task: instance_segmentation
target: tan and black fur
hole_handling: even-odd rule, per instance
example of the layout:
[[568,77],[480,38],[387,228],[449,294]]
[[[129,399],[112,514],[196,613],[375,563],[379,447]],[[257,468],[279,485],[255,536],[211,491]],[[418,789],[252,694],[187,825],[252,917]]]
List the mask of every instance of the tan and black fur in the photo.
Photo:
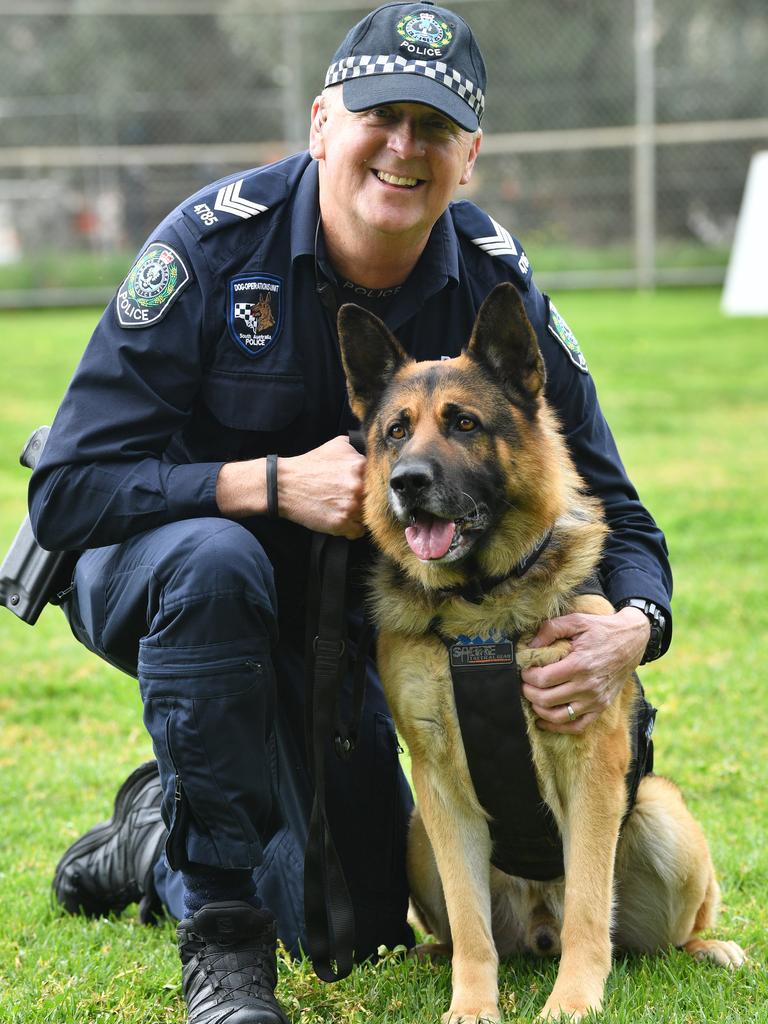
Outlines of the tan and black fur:
[[[540,1016],[567,1014],[576,1019],[601,1007],[613,947],[650,951],[674,945],[722,964],[739,965],[745,958],[737,944],[696,937],[715,921],[719,892],[706,840],[674,784],[656,775],[643,778],[632,814],[618,835],[627,800],[625,777],[631,756],[629,725],[636,692],[630,675],[616,701],[580,735],[564,735],[537,730],[527,704],[524,709],[540,792],[553,812],[563,838],[566,878],[541,883],[510,877],[492,866],[488,819],[473,790],[459,728],[445,646],[429,627],[438,616],[447,635],[502,633],[532,637],[543,620],[574,611],[608,614],[613,609],[602,597],[574,595],[600,558],[605,531],[600,504],[586,493],[543,395],[544,366],[535,336],[514,286],[501,284],[482,305],[467,351],[454,360],[418,363],[410,360],[383,324],[360,307],[344,306],[339,315],[340,340],[352,407],[365,426],[368,448],[365,520],[381,553],[372,588],[372,610],[379,629],[378,662],[388,702],[410,751],[417,802],[409,837],[408,862],[413,907],[422,925],[452,957],[453,993],[444,1022],[499,1021],[497,970],[499,956],[525,951],[562,954],[556,982]],[[553,538],[537,562],[520,579],[512,576],[492,587],[479,605],[449,591],[473,577],[504,577],[551,528]],[[408,524],[454,521],[454,536],[444,556],[418,558],[404,537]],[[568,652],[567,640],[540,650],[517,646],[520,667],[556,662]]]

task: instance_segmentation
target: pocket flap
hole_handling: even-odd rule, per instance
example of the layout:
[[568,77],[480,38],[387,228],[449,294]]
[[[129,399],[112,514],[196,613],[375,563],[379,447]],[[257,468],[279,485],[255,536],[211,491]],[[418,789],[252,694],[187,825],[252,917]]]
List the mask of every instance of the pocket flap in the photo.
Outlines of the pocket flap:
[[247,431],[275,431],[286,427],[302,410],[304,402],[304,385],[302,377],[268,374],[236,373],[224,371],[210,371],[202,381],[202,399],[218,421],[228,428]]

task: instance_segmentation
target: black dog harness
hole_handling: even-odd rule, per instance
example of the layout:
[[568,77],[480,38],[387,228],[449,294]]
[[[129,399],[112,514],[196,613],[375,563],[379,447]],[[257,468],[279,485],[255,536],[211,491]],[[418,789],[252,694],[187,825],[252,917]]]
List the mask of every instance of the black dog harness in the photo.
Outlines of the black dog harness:
[[[436,620],[431,628],[447,647],[455,701],[468,766],[478,800],[490,817],[489,827],[492,843],[491,863],[508,874],[532,880],[547,881],[564,875],[562,838],[551,811],[539,792],[523,711],[520,673],[515,656],[517,637],[487,639],[445,636]],[[624,822],[633,808],[641,778],[653,770],[653,747],[651,736],[657,711],[645,699],[641,683],[635,673],[636,698],[633,727],[631,731],[632,757],[626,778],[627,798]],[[579,588],[578,593],[602,593],[597,582],[589,580]]]

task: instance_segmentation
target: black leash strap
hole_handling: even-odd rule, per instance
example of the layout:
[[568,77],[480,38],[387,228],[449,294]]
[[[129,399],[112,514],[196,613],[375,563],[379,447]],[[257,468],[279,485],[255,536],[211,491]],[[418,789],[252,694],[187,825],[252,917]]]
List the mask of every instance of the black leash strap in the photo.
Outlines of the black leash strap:
[[[364,619],[358,639],[354,668],[351,718],[345,723],[341,707],[341,694],[349,664],[346,595],[349,542],[343,537],[313,534],[307,600],[307,630],[306,653],[307,681],[305,726],[308,755],[314,771],[315,789],[304,862],[304,900],[306,933],[314,971],[321,980],[331,982],[343,979],[352,971],[355,940],[355,926],[353,905],[326,814],[325,759],[330,738],[339,759],[348,760],[356,749],[364,701],[367,658],[373,634],[372,625]],[[359,452],[364,453],[364,440],[359,432],[350,432],[350,442]]]
[[[304,866],[304,890],[305,920],[309,951],[315,972],[321,980],[332,982],[346,977],[352,970],[355,929],[353,906],[339,857],[332,838],[325,807],[325,759],[328,740],[334,735],[338,717],[338,698],[347,670],[348,658],[345,613],[345,596],[348,543],[344,538],[315,534],[312,541],[308,617],[308,688],[307,699],[309,749],[314,771],[315,792],[310,819]],[[318,623],[313,636],[312,622]]]

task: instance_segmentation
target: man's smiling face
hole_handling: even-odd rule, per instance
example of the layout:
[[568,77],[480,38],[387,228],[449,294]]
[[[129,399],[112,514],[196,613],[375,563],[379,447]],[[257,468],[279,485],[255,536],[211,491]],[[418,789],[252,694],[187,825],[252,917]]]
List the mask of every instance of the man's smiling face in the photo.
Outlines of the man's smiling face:
[[468,132],[434,108],[415,103],[392,103],[353,114],[344,107],[341,86],[324,91],[313,106],[310,151],[321,163],[321,209],[325,220],[332,218],[356,231],[414,238],[426,237],[449,203],[457,186],[470,180],[482,134]]

